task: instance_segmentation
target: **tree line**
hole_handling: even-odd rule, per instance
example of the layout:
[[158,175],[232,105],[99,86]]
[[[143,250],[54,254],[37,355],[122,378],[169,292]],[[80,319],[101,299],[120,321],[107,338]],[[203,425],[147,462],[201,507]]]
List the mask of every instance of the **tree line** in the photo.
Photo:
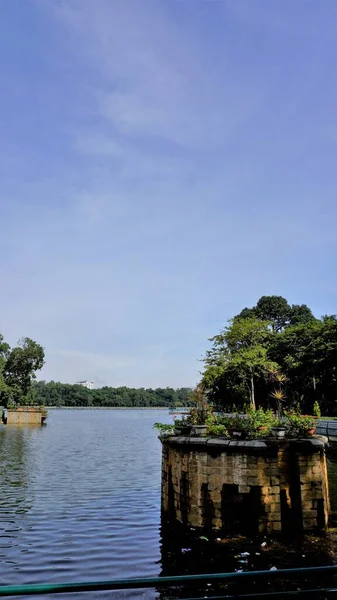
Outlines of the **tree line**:
[[307,305],[291,305],[282,296],[262,296],[254,307],[244,309],[232,319],[222,331],[210,339],[212,346],[205,356],[202,384],[209,398],[219,407],[226,410],[241,408],[247,403],[253,406],[274,407],[276,400],[307,413],[312,413],[314,403],[318,401],[322,414],[337,415],[337,315],[327,315],[317,319]]
[[33,383],[33,392],[37,403],[47,406],[64,407],[172,407],[187,406],[191,404],[191,389],[187,388],[173,389],[174,388],[138,389],[123,387],[104,387],[91,390],[83,386],[76,384],[68,384],[51,381],[52,382],[38,381]]

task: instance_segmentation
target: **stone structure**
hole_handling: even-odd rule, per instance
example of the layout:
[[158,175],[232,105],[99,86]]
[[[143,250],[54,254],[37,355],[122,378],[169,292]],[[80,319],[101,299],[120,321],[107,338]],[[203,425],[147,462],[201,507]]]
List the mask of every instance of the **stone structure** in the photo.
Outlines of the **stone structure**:
[[23,407],[18,407],[14,410],[8,409],[6,412],[4,419],[5,423],[9,425],[42,425],[47,417],[47,413],[46,410],[40,407],[31,407],[21,406]]
[[329,511],[329,500],[324,440],[317,438],[294,440],[234,441],[218,438],[194,438],[169,436],[161,438],[163,448],[162,473],[162,512],[169,519],[191,527],[225,532],[249,534],[264,533],[269,534],[318,530],[326,528]]

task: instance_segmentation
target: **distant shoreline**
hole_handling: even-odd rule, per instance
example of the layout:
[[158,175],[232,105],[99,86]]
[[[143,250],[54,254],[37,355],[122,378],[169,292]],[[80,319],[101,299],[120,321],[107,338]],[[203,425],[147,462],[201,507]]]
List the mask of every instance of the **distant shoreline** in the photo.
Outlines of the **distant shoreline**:
[[55,410],[165,410],[169,411],[171,407],[107,407],[97,407],[91,406],[93,407],[87,406],[79,407],[65,406],[48,406],[44,407],[48,410],[50,409]]

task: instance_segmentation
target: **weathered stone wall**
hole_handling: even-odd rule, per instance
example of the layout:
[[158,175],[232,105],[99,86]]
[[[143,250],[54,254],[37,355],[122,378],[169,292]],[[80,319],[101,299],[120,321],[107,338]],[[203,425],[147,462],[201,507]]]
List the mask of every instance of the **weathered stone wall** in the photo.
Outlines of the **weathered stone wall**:
[[9,425],[41,425],[46,414],[46,412],[39,408],[28,408],[21,407],[15,410],[7,409],[7,419],[6,423]]
[[162,438],[163,451],[162,460],[162,510],[166,516],[188,526],[245,534],[307,531],[322,529],[328,524],[329,500],[324,442],[317,438],[305,440],[277,441],[234,441],[219,439],[172,437]]

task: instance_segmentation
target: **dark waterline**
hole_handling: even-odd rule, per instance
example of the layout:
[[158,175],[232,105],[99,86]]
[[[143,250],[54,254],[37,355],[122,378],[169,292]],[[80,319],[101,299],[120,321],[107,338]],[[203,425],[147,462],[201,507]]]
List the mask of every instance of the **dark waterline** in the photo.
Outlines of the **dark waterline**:
[[[230,546],[224,555],[210,559],[207,543],[198,541],[189,553],[181,553],[181,545],[168,534],[160,538],[160,502],[161,446],[152,427],[154,421],[171,422],[172,417],[164,410],[94,411],[57,410],[49,412],[48,425],[42,428],[0,427],[0,584],[47,583],[120,578],[221,570],[233,570],[241,566]],[[103,598],[156,598],[156,591],[85,594],[69,596],[74,599]],[[337,471],[335,461],[329,464],[333,498],[337,500]],[[272,566],[250,548],[256,567],[265,568]],[[246,568],[252,567],[250,558]],[[300,566],[302,561],[299,547]]]

